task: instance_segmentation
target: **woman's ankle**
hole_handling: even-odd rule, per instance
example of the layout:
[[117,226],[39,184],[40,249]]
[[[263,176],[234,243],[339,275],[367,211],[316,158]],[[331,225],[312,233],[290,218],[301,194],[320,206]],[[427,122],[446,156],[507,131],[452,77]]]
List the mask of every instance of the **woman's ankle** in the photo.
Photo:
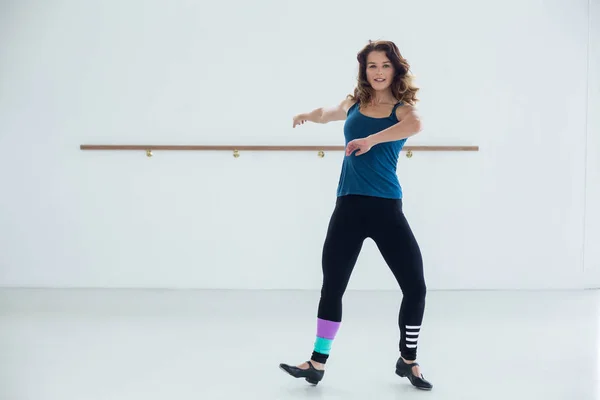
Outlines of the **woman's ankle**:
[[311,359],[310,362],[313,366],[315,369],[319,370],[323,370],[325,369],[325,365],[324,363],[320,363],[315,361]]

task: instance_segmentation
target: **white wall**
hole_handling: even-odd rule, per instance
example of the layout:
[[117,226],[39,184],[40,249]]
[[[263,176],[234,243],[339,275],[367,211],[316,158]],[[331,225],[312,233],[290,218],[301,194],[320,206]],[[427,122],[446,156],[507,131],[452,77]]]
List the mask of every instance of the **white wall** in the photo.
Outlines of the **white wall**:
[[[229,152],[157,152],[150,160],[141,152],[83,152],[79,144],[343,144],[342,123],[290,129],[293,114],[340,101],[354,86],[357,52],[370,38],[395,40],[417,74],[425,131],[409,144],[480,145],[479,153],[418,153],[399,162],[399,174],[405,190],[405,211],[422,246],[429,289],[494,288],[567,288],[584,286],[584,208],[586,193],[586,144],[598,139],[586,124],[588,47],[587,0],[512,0],[492,3],[473,0],[422,2],[379,1],[371,16],[361,0],[331,2],[266,0],[199,3],[186,1],[91,2],[56,0],[8,4],[0,15],[0,190],[0,286],[263,288],[319,288],[321,248],[333,206],[342,154],[329,152],[323,160],[312,153],[247,153],[235,160]],[[372,241],[366,243],[350,285],[354,290],[397,287]],[[598,236],[598,227],[588,223],[588,272],[595,268],[589,232]],[[588,208],[597,192],[587,191]],[[598,156],[588,152],[588,168]]]
[[600,29],[600,2],[591,2],[590,25],[589,90],[587,145],[586,192],[585,261],[585,282],[587,288],[600,288],[600,153]]

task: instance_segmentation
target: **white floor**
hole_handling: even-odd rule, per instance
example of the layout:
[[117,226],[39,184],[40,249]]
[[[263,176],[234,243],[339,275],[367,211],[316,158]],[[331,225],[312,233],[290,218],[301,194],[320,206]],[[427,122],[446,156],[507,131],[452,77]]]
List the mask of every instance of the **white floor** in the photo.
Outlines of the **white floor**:
[[400,300],[399,292],[347,292],[344,303],[344,321],[334,345],[324,380],[316,388],[285,374],[277,368],[280,362],[299,363],[309,358],[315,334],[315,316],[318,292],[73,290],[4,290],[0,291],[0,400],[82,400],[285,399],[470,399],[585,400],[600,399],[600,292],[430,292],[420,342],[419,358],[425,377],[435,385],[432,392],[419,391],[393,373],[397,355],[397,310]]

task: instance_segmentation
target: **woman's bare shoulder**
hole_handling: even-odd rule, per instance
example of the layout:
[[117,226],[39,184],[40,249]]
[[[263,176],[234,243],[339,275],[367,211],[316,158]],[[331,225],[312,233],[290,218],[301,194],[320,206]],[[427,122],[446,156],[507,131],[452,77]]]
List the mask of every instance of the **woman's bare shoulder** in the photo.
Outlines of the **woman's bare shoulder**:
[[346,114],[350,108],[357,102],[352,95],[348,95],[341,103],[340,106],[344,111]]

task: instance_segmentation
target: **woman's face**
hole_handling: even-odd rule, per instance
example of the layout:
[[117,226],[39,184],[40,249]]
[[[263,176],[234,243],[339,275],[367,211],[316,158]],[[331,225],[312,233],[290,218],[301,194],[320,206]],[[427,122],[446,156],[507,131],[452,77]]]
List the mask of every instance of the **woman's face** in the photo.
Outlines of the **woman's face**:
[[392,62],[387,57],[385,52],[379,51],[373,51],[368,54],[366,62],[366,74],[369,84],[376,90],[385,90],[392,84],[395,72]]

